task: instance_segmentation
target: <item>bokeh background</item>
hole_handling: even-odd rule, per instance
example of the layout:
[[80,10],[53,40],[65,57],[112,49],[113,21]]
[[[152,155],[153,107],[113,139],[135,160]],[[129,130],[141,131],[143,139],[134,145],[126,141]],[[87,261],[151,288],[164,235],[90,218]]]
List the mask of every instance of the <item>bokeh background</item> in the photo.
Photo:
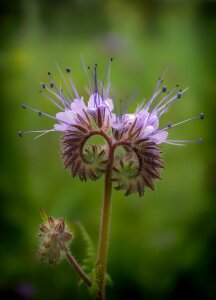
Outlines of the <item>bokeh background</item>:
[[[87,65],[98,64],[101,77],[110,57],[114,58],[111,78],[115,99],[123,99],[137,92],[138,96],[130,107],[131,112],[141,99],[151,96],[159,76],[169,67],[165,80],[169,89],[178,83],[183,87],[191,87],[182,99],[174,105],[162,122],[179,121],[204,112],[206,116],[204,121],[196,120],[174,129],[170,133],[171,138],[182,139],[196,139],[203,136],[203,144],[191,144],[186,147],[163,146],[164,158],[166,167],[162,174],[163,180],[157,183],[156,192],[147,191],[143,199],[135,195],[126,198],[121,192],[113,192],[113,207],[108,271],[114,283],[107,290],[108,299],[207,299],[216,299],[216,251],[215,140],[216,62],[215,58],[216,48],[216,1],[173,1],[75,0],[60,1],[26,0],[1,0],[0,24],[1,46],[0,50],[1,100],[1,161],[0,184],[1,190],[0,213],[1,226],[0,249],[0,294],[2,299],[89,299],[86,290],[77,288],[78,276],[65,262],[55,268],[40,264],[36,258],[38,244],[37,235],[38,225],[41,221],[38,208],[43,207],[49,215],[66,217],[69,222],[80,220],[87,229],[96,245],[99,231],[99,215],[104,181],[82,183],[72,178],[64,169],[59,154],[59,134],[50,134],[35,140],[29,135],[20,140],[18,130],[42,129],[51,127],[53,122],[28,111],[23,111],[18,104],[24,103],[54,114],[56,109],[38,93],[40,81],[48,81],[47,71],[51,71],[59,80],[59,75],[55,61],[63,68],[70,66],[77,87],[81,94],[86,95],[85,88],[87,80],[80,66],[80,54],[82,53]],[[79,232],[75,227],[76,237],[71,249],[80,262],[84,256],[84,244]]]

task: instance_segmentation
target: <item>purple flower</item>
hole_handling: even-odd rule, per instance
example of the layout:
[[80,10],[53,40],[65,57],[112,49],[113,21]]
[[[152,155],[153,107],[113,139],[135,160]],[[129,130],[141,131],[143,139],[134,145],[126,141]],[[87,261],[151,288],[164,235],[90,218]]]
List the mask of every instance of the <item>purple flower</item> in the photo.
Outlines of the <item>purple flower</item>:
[[[65,168],[70,168],[73,177],[78,175],[81,180],[89,178],[96,180],[105,172],[108,157],[108,153],[110,145],[116,148],[120,146],[126,151],[122,156],[116,155],[112,170],[112,180],[117,183],[116,189],[124,189],[126,196],[137,190],[140,196],[143,196],[145,187],[154,189],[153,178],[160,178],[160,170],[163,166],[161,155],[160,145],[164,143],[178,145],[183,145],[188,142],[200,142],[202,139],[194,140],[168,140],[168,133],[169,129],[197,118],[204,119],[204,114],[176,123],[164,126],[160,126],[160,121],[163,115],[169,110],[173,103],[180,100],[182,96],[187,89],[182,90],[177,86],[169,92],[163,84],[163,79],[159,78],[157,85],[152,96],[147,103],[137,107],[135,113],[127,113],[127,108],[133,99],[121,106],[120,111],[116,111],[116,103],[109,97],[111,60],[107,67],[103,80],[100,82],[97,77],[97,64],[92,71],[89,66],[87,70],[83,62],[83,68],[89,83],[89,98],[87,102],[79,95],[72,78],[70,69],[66,68],[67,79],[63,74],[59,67],[58,67],[66,88],[67,92],[63,92],[62,88],[57,85],[49,71],[48,74],[51,81],[49,86],[43,83],[42,84],[43,89],[41,93],[58,108],[58,112],[53,116],[25,105],[22,105],[23,108],[29,108],[41,116],[45,116],[53,119],[55,124],[52,129],[37,131],[19,132],[20,136],[33,132],[40,133],[40,136],[49,132],[59,132],[63,133],[62,142],[62,155],[64,159]],[[102,145],[88,145],[87,140],[94,135],[100,135],[104,137],[108,144]]]

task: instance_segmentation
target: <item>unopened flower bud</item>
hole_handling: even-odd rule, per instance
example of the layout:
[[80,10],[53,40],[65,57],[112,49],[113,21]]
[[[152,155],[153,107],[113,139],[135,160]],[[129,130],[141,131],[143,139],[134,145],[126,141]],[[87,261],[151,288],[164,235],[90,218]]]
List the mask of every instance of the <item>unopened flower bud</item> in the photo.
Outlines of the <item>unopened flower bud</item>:
[[45,233],[49,230],[47,225],[45,224],[41,224],[40,227],[40,231],[44,233]]
[[48,222],[50,227],[53,227],[55,223],[55,221],[53,217],[48,217]]
[[65,227],[65,223],[63,218],[58,218],[57,220],[57,224],[55,226],[55,230],[60,233],[62,233],[64,231]]
[[68,232],[64,232],[63,236],[63,240],[66,242],[71,240],[72,238],[72,234]]
[[67,252],[70,244],[71,244],[73,235],[69,230],[63,218],[48,217],[45,223],[40,224],[39,231],[38,235],[41,241],[39,248],[38,255],[40,261],[44,261],[50,264],[55,265],[60,261],[63,256],[63,252]]

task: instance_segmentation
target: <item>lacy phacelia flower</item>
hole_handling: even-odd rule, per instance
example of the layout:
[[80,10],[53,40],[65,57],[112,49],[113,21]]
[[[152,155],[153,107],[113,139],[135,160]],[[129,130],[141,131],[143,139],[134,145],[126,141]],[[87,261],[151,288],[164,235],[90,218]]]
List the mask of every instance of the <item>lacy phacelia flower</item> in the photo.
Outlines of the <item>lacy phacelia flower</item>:
[[[168,130],[176,126],[197,118],[203,119],[204,115],[202,113],[198,116],[173,124],[169,124],[163,127],[159,125],[160,118],[166,113],[174,102],[178,101],[186,90],[181,90],[177,86],[169,92],[163,84],[163,79],[159,79],[155,90],[149,101],[136,109],[135,113],[131,114],[126,112],[129,105],[132,99],[122,107],[117,114],[115,102],[109,97],[111,60],[106,71],[102,82],[99,82],[97,76],[97,65],[95,65],[93,73],[90,68],[86,69],[83,63],[83,67],[88,79],[89,85],[89,99],[86,103],[78,93],[71,76],[71,72],[69,68],[65,69],[69,78],[65,78],[61,70],[59,70],[64,81],[67,93],[63,91],[61,87],[58,87],[49,71],[48,74],[51,80],[49,86],[42,83],[43,91],[40,92],[61,111],[56,113],[56,117],[23,104],[22,107],[27,108],[36,112],[41,116],[45,116],[53,119],[55,122],[53,129],[38,131],[30,131],[26,132],[20,131],[18,135],[22,136],[27,133],[38,132],[42,135],[52,131],[62,133],[62,156],[64,160],[65,168],[69,168],[73,177],[78,176],[82,180],[86,181],[88,178],[94,180],[98,179],[106,170],[109,160],[108,154],[110,147],[115,150],[117,147],[121,147],[124,151],[115,155],[112,167],[112,172],[110,180],[115,181],[117,190],[121,189],[125,191],[125,195],[129,195],[133,192],[138,192],[140,196],[144,195],[145,188],[148,187],[154,190],[154,179],[160,179],[160,170],[163,166],[161,155],[161,149],[160,145],[164,143],[178,145],[183,145],[188,142],[200,142],[202,139],[194,140],[168,140]],[[104,138],[106,142],[104,146],[92,144],[88,144],[89,138],[95,135],[100,135]]]
[[69,251],[68,248],[72,241],[72,234],[67,227],[63,218],[58,218],[48,217],[46,222],[41,224],[40,226],[38,235],[41,241],[39,248],[38,255],[40,261],[45,261],[52,265],[56,265],[65,255],[62,255]]

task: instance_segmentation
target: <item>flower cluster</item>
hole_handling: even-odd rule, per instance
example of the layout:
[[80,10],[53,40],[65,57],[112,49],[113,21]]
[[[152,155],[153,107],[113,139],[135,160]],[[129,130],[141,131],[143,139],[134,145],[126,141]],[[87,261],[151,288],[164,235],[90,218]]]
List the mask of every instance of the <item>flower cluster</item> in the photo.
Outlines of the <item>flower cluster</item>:
[[[23,104],[22,107],[27,108],[36,112],[41,116],[45,116],[53,119],[55,123],[52,129],[39,131],[19,132],[20,137],[29,132],[39,132],[40,136],[51,131],[62,133],[62,156],[64,160],[65,168],[69,168],[73,177],[78,176],[82,180],[86,181],[88,179],[97,180],[100,176],[106,172],[107,164],[109,160],[109,151],[110,147],[114,149],[121,147],[124,152],[120,155],[116,154],[112,166],[112,174],[110,179],[116,183],[115,188],[124,190],[127,196],[133,192],[138,192],[140,196],[144,195],[145,188],[148,187],[154,190],[154,178],[160,179],[160,169],[163,168],[160,145],[164,143],[178,145],[183,145],[188,142],[194,142],[193,140],[168,140],[168,130],[176,126],[197,118],[203,119],[205,115],[201,114],[195,117],[173,124],[161,127],[159,123],[160,119],[169,109],[173,103],[179,100],[187,89],[181,90],[178,85],[169,92],[163,82],[163,78],[159,78],[157,85],[152,96],[147,103],[138,106],[134,113],[127,113],[127,109],[132,99],[122,107],[118,113],[112,99],[109,97],[111,59],[105,72],[104,79],[100,82],[97,77],[97,64],[94,69],[83,67],[88,79],[89,85],[89,98],[88,103],[79,95],[72,78],[70,69],[66,67],[67,79],[59,69],[68,92],[63,92],[62,88],[57,85],[50,72],[48,72],[51,81],[49,85],[42,83],[42,89],[41,93],[60,110],[55,117],[46,113]],[[103,146],[99,145],[88,145],[89,138],[95,135],[101,135],[107,143]],[[200,143],[200,139],[194,141]]]
[[67,227],[63,218],[58,218],[48,217],[47,221],[46,222],[41,224],[40,226],[38,235],[41,241],[39,249],[38,256],[41,261],[43,261],[47,262],[52,265],[56,265],[61,259],[63,257],[62,253],[68,252],[68,248],[72,241],[72,234]]

